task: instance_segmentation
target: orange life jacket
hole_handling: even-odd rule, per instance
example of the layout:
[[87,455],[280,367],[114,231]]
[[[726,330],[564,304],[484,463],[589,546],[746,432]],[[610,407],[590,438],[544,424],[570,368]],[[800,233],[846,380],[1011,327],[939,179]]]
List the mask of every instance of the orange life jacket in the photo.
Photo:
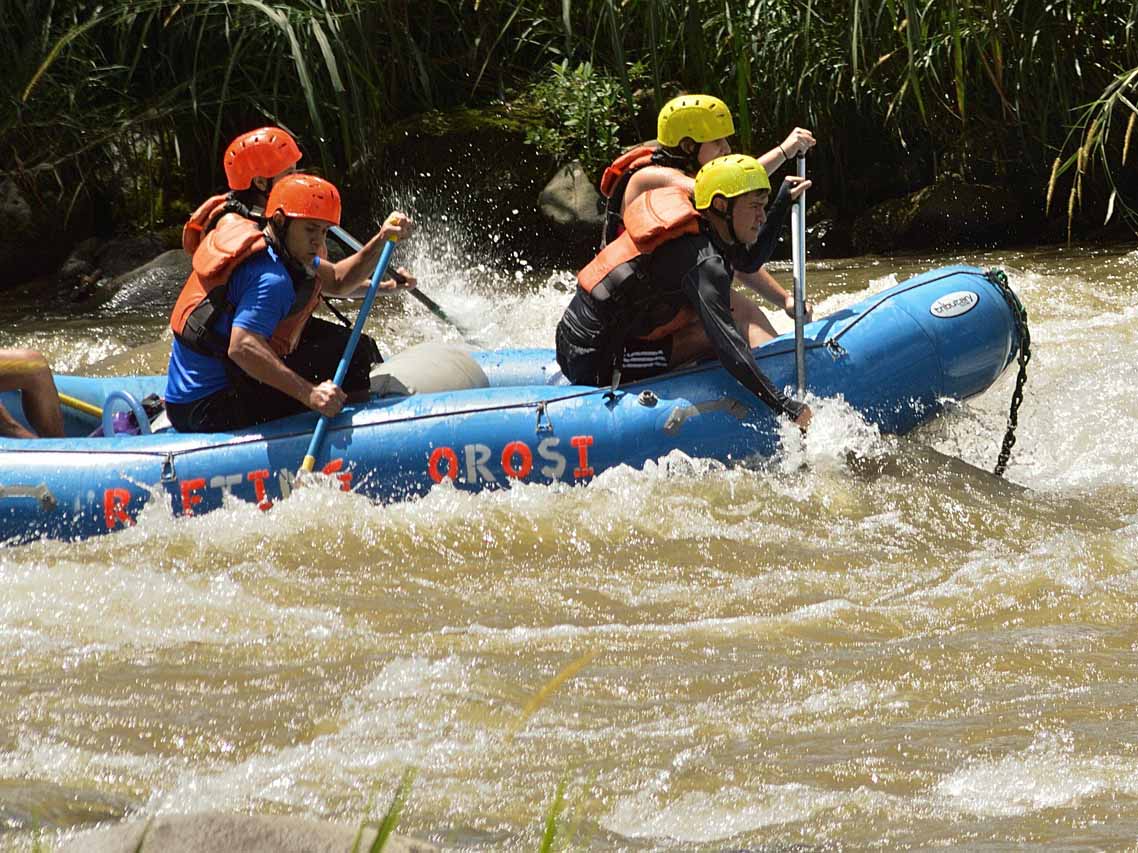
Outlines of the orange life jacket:
[[204,202],[195,210],[183,228],[182,243],[185,253],[192,257],[202,241],[205,234],[214,224],[224,211],[225,206],[228,199],[227,195],[215,195]]
[[[693,206],[689,192],[677,187],[665,187],[643,193],[630,204],[624,215],[626,230],[600,252],[578,275],[578,285],[599,302],[620,298],[622,290],[631,279],[644,280],[649,274],[649,260],[652,253],[660,246],[685,234],[699,233],[700,215]],[[697,316],[693,308],[685,306],[668,322],[654,328],[639,339],[654,340],[669,335],[697,321]]]
[[606,168],[600,181],[599,188],[605,200],[604,222],[602,228],[601,245],[602,249],[618,237],[623,230],[622,213],[623,201],[628,184],[633,175],[641,169],[652,164],[652,157],[658,148],[646,145],[634,148],[621,155]]
[[[234,270],[242,263],[268,246],[265,236],[253,221],[234,213],[228,213],[221,216],[196,247],[192,260],[192,271],[177,300],[171,315],[170,326],[179,341],[193,351],[215,357],[226,357],[229,342],[213,329],[214,320],[222,313],[233,310],[234,306],[228,301],[227,284]],[[318,281],[313,281],[311,293],[299,290],[292,310],[276,327],[268,342],[273,351],[282,358],[294,350],[306,324],[320,302],[320,286]]]

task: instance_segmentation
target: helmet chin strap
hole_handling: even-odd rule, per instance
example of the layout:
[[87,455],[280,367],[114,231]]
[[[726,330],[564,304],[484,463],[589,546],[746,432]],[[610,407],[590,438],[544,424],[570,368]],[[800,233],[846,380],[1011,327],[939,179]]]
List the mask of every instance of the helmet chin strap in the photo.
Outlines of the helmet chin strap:
[[737,234],[734,228],[733,219],[733,214],[736,198],[726,198],[727,208],[726,212],[722,213],[715,208],[713,204],[709,206],[709,210],[714,212],[717,217],[724,220],[731,243],[737,245],[742,243]]
[[684,151],[687,158],[690,173],[694,175],[699,172],[701,165],[699,161],[699,153],[702,143],[698,143],[693,140],[693,147],[691,151]]
[[272,232],[273,242],[281,260],[291,273],[300,275],[306,278],[312,278],[316,275],[313,270],[297,261],[288,250],[286,237],[288,229],[291,225],[291,221],[286,216],[283,228],[278,225],[275,217],[270,217],[268,221]]

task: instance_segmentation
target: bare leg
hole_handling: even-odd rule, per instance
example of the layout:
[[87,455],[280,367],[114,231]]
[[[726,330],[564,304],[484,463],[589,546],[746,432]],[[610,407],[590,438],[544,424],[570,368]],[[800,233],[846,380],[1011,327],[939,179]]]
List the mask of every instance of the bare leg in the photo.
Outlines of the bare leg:
[[0,436],[9,438],[30,439],[38,438],[36,435],[25,428],[0,404]]
[[[735,324],[737,328],[752,349],[778,336],[769,320],[759,307],[743,294],[733,291],[731,295],[731,308]],[[678,331],[673,337],[673,344],[670,366],[674,367],[694,359],[709,357],[714,355],[714,350],[702,324],[696,323]]]
[[[33,350],[2,350],[0,354],[0,390],[21,390],[21,400],[26,417],[31,425],[41,437],[64,437],[64,429],[60,399],[48,364],[41,354]],[[5,412],[6,420],[15,423],[9,414]]]
[[750,347],[754,348],[774,338],[777,334],[770,321],[757,304],[740,292],[733,291],[731,295],[731,308],[736,326],[748,342]]

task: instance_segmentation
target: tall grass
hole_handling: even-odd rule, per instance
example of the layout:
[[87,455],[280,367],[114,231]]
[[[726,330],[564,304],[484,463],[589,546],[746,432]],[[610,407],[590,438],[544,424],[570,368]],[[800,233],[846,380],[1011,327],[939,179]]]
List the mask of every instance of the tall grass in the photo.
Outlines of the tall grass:
[[1138,68],[1131,68],[1118,74],[1098,97],[1083,108],[1066,141],[1062,154],[1054,160],[1047,195],[1047,208],[1051,208],[1062,176],[1071,173],[1067,188],[1066,211],[1070,239],[1076,212],[1083,204],[1084,182],[1099,174],[1105,182],[1109,195],[1104,206],[1089,215],[1102,215],[1102,224],[1107,224],[1118,211],[1134,225],[1138,225],[1138,205],[1133,196],[1135,182],[1131,176],[1128,181],[1124,169],[1131,157],[1135,126],[1138,121]]
[[[543,76],[552,62],[589,63],[620,82],[626,142],[650,136],[657,106],[680,89],[714,91],[733,105],[743,148],[765,150],[795,124],[814,127],[823,143],[814,170],[838,197],[853,198],[889,188],[888,173],[913,183],[951,171],[970,179],[1044,182],[1081,106],[1096,102],[1122,73],[1138,66],[1138,4],[1130,0],[619,0],[108,0],[100,5],[76,0],[0,0],[0,44],[9,65],[0,79],[0,171],[53,174],[73,192],[96,191],[132,197],[136,217],[161,216],[160,187],[192,195],[219,182],[219,152],[232,134],[262,122],[279,122],[294,131],[306,146],[307,163],[335,174],[376,154],[385,126],[409,114],[512,97]],[[634,66],[645,68],[645,89],[639,89],[628,71]]]

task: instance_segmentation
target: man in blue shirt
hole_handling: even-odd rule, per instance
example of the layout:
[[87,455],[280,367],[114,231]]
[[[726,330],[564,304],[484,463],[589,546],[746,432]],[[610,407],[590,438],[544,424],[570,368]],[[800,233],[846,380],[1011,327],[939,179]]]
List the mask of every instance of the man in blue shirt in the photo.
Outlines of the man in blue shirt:
[[337,414],[348,399],[366,399],[371,365],[381,360],[373,339],[363,336],[352,360],[343,389],[330,382],[351,331],[311,316],[323,293],[346,297],[365,285],[385,240],[409,235],[414,223],[396,211],[361,251],[335,265],[325,260],[327,230],[340,222],[340,196],[333,184],[311,175],[292,174],[275,182],[266,205],[267,225],[262,233],[254,227],[228,233],[224,242],[203,244],[194,255],[194,270],[180,296],[170,323],[175,333],[166,393],[167,411],[175,430],[191,432],[230,431],[309,410],[331,417]]

